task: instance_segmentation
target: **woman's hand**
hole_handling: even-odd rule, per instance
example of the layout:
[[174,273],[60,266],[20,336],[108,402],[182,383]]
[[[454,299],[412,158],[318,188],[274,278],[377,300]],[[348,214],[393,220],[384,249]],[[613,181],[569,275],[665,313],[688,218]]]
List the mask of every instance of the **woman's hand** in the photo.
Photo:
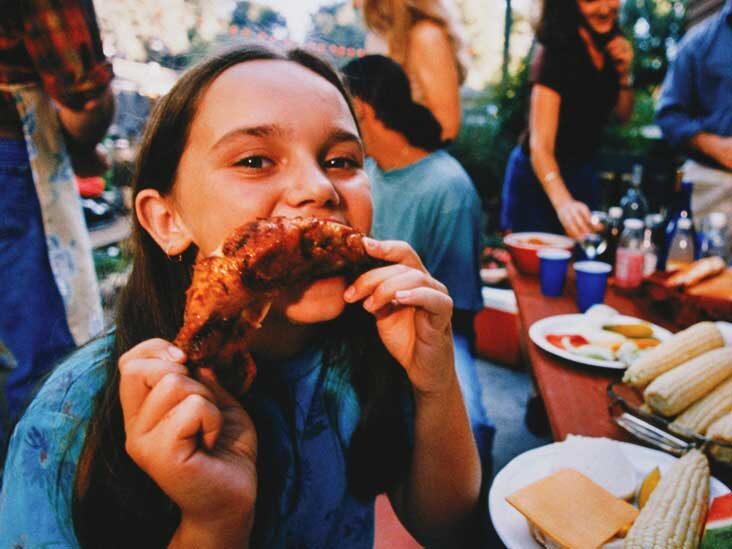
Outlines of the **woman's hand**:
[[238,402],[219,386],[211,370],[201,370],[200,381],[190,377],[184,364],[185,354],[166,340],[150,339],[137,345],[120,358],[120,399],[124,418],[127,453],[181,509],[181,523],[171,545],[220,546],[247,546],[254,515],[257,482],[256,469],[257,441],[253,423]]
[[591,220],[591,213],[587,205],[582,202],[573,199],[569,199],[560,205],[556,210],[558,218],[569,237],[578,240],[582,239],[586,233],[594,232]]
[[394,264],[372,270],[360,276],[345,292],[344,299],[351,303],[364,299],[363,307],[375,316],[378,332],[386,348],[405,369],[414,389],[423,394],[441,393],[455,382],[454,360],[451,329],[452,301],[444,285],[430,276],[416,253],[405,241],[378,241],[366,238],[364,242],[366,250],[372,257],[384,260]]
[[626,86],[630,85],[630,80],[629,75],[633,57],[633,49],[629,41],[619,35],[614,38],[607,44],[606,49],[609,55],[613,61],[616,69],[620,77],[620,84]]

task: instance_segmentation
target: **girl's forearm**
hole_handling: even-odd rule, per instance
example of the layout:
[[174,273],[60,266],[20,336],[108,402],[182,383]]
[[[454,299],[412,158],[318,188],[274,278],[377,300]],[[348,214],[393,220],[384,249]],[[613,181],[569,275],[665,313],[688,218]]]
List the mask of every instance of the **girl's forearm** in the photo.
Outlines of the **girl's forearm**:
[[569,201],[574,200],[562,178],[559,166],[553,153],[551,153],[539,147],[532,147],[531,152],[531,163],[537,178],[544,189],[555,210],[561,209],[562,205]]
[[477,504],[481,482],[480,462],[456,375],[453,370],[454,381],[443,394],[416,395],[415,442],[411,471],[402,496],[404,519],[417,538],[426,546],[456,546],[456,542],[466,530],[466,522],[470,519]]

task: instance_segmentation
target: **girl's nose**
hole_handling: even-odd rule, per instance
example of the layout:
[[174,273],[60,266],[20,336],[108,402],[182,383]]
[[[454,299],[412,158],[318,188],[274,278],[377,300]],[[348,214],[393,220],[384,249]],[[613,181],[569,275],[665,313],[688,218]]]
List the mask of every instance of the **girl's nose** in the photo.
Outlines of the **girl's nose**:
[[296,208],[301,208],[305,207],[314,208],[331,208],[340,204],[340,197],[335,187],[327,175],[319,165],[309,166],[305,169],[301,170],[296,179],[287,192],[287,202],[289,206]]

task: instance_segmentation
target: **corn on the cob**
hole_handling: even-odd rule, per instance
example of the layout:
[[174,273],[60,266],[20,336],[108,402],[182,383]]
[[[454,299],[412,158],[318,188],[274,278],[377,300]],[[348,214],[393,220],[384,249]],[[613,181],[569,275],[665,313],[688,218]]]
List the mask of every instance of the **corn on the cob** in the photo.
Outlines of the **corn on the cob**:
[[698,450],[694,449],[683,456],[664,474],[626,536],[624,543],[624,549],[678,549],[697,548],[708,507],[710,473],[707,458]]
[[712,322],[701,322],[673,335],[635,361],[626,371],[623,378],[624,382],[636,387],[644,387],[659,375],[701,354],[724,345],[724,340],[720,331]]
[[706,435],[710,440],[724,444],[711,444],[709,447],[711,454],[718,460],[728,463],[732,463],[732,448],[728,447],[732,444],[732,413],[729,413],[713,423],[708,427]]
[[682,413],[671,423],[670,428],[677,432],[695,434],[705,434],[708,427],[718,419],[728,413],[732,411],[732,377],[719,385],[708,394],[700,400],[694,403]]
[[693,359],[661,375],[651,382],[644,392],[644,400],[653,410],[667,417],[675,415],[709,393],[718,385],[732,375],[732,347],[726,347],[715,349]]
[[728,413],[714,422],[708,427],[706,435],[708,438],[719,441],[728,442],[732,442],[732,413]]

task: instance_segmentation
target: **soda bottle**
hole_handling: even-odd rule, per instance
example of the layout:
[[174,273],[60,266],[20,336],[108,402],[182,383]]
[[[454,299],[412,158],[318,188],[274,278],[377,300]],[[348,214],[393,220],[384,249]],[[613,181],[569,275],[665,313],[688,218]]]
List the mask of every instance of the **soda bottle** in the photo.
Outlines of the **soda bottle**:
[[615,283],[618,288],[629,290],[637,289],[642,284],[645,259],[643,248],[643,236],[644,223],[639,219],[632,218],[624,220],[624,227],[616,253],[615,272]]
[[693,185],[691,182],[683,180],[683,171],[678,170],[676,181],[676,199],[667,224],[666,229],[665,245],[661,252],[659,259],[659,270],[669,270],[666,263],[669,251],[675,234],[677,230],[678,221],[683,218],[687,218],[692,221],[690,230],[695,242],[696,240],[696,232],[693,223],[693,219],[691,207],[691,200]]
[[666,270],[676,270],[693,262],[695,258],[695,237],[692,232],[693,224],[691,220],[687,217],[683,217],[678,220],[676,229],[670,246],[666,263]]

